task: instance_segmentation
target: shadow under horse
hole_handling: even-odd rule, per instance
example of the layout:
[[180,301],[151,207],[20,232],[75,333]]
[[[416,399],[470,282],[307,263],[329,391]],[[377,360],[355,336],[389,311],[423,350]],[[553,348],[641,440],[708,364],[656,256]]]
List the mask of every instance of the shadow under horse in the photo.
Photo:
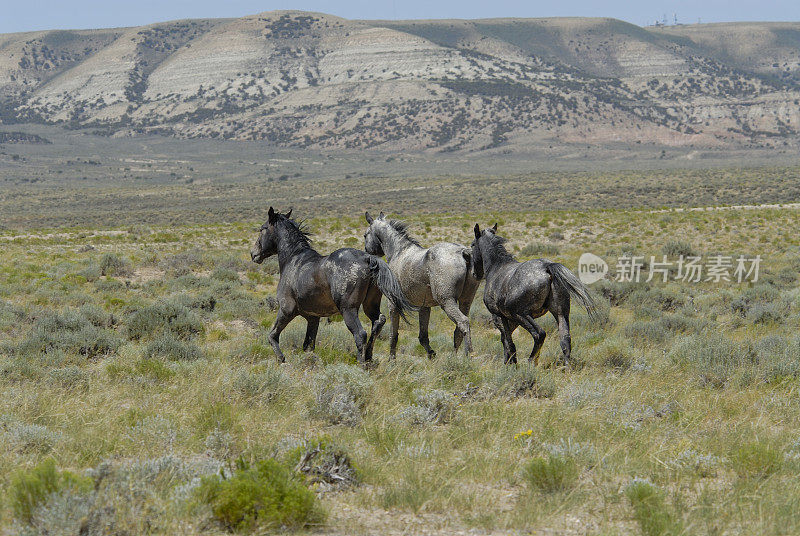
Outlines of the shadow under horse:
[[512,337],[513,331],[520,325],[532,335],[535,342],[529,358],[538,366],[538,357],[546,336],[546,331],[536,324],[535,319],[550,312],[557,321],[564,364],[568,366],[571,353],[571,340],[569,323],[570,297],[575,297],[587,311],[591,319],[595,319],[596,309],[592,296],[579,279],[562,264],[543,259],[539,259],[522,262],[517,261],[504,247],[505,239],[496,235],[497,225],[482,231],[477,223],[474,228],[475,239],[472,245],[473,268],[477,279],[485,278],[484,303],[491,314],[493,322],[500,332],[505,363],[516,363],[516,349]]
[[[358,354],[358,360],[362,365],[371,361],[374,343],[386,320],[380,309],[381,295],[386,295],[392,306],[402,313],[415,309],[406,299],[396,278],[384,261],[363,251],[351,248],[339,249],[324,257],[311,246],[308,233],[301,224],[291,219],[291,210],[286,214],[280,214],[270,207],[267,221],[259,231],[259,235],[251,250],[251,259],[258,264],[273,255],[277,255],[280,273],[276,296],[279,305],[277,317],[269,333],[269,341],[280,363],[286,361],[279,347],[280,334],[293,318],[301,316],[307,320],[307,329],[303,347],[303,351],[314,350],[320,319],[341,313],[344,321],[354,338]],[[372,321],[371,332],[368,339],[357,313],[362,305],[366,316]]]

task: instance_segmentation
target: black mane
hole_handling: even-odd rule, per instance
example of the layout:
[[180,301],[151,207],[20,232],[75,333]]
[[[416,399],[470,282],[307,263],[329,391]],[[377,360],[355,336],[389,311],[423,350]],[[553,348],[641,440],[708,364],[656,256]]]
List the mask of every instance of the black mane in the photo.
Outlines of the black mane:
[[388,222],[391,227],[400,234],[401,237],[407,240],[413,244],[417,246],[422,247],[418,241],[413,237],[410,234],[408,230],[408,225],[406,222],[399,220],[389,219]]
[[484,235],[488,240],[489,247],[486,253],[492,263],[492,264],[512,261],[516,261],[512,254],[507,251],[504,244],[507,242],[507,239],[486,231]]
[[305,220],[298,221],[288,218],[284,215],[280,215],[276,224],[283,223],[283,228],[288,231],[291,242],[291,249],[292,253],[296,253],[302,250],[309,249],[313,249],[311,242],[311,233],[307,228]]

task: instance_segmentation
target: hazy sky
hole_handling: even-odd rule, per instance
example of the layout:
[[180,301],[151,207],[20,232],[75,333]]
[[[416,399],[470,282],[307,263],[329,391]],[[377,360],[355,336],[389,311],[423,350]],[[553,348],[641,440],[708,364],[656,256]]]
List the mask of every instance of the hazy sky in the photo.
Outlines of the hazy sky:
[[667,0],[659,2],[648,0],[556,0],[347,0],[332,1],[318,0],[17,0],[0,0],[0,33],[46,29],[98,28],[142,25],[154,22],[186,18],[235,17],[277,9],[299,9],[329,13],[352,19],[395,19],[581,16],[602,16],[619,18],[640,25],[649,24],[667,14],[669,21],[676,13],[679,22],[694,23],[749,20],[800,21],[800,0],[773,0],[755,1],[733,0]]

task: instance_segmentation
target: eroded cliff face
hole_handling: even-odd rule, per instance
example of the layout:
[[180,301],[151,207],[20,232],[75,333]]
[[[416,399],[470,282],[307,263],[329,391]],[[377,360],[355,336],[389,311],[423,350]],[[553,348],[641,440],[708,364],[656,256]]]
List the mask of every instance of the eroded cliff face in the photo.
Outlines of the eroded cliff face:
[[237,19],[189,20],[116,30],[35,32],[0,36],[0,94],[3,122],[28,121],[61,122],[122,136],[154,131],[178,136],[263,139],[282,146],[450,151],[520,147],[557,142],[616,143],[650,143],[705,146],[798,145],[800,124],[800,23],[757,23],[683,26],[645,29],[612,19],[504,19],[477,21],[352,21],[317,13],[271,12]]

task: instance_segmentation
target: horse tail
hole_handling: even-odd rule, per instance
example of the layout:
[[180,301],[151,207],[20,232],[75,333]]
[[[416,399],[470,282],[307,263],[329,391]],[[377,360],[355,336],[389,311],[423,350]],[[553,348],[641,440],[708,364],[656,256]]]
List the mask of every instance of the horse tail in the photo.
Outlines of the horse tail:
[[585,308],[591,320],[597,319],[597,311],[595,302],[588,289],[573,273],[562,264],[554,262],[550,262],[546,267],[546,269],[553,279],[553,284],[567,291],[569,295],[577,299],[581,305]]
[[386,262],[370,254],[370,269],[372,281],[398,311],[402,318],[408,323],[405,313],[409,311],[417,311],[418,307],[412,305],[403,292],[398,280],[391,270]]
[[470,248],[465,247],[462,251],[462,256],[465,261],[466,265],[466,274],[472,277],[475,278],[475,275],[473,271],[473,265],[472,252]]

